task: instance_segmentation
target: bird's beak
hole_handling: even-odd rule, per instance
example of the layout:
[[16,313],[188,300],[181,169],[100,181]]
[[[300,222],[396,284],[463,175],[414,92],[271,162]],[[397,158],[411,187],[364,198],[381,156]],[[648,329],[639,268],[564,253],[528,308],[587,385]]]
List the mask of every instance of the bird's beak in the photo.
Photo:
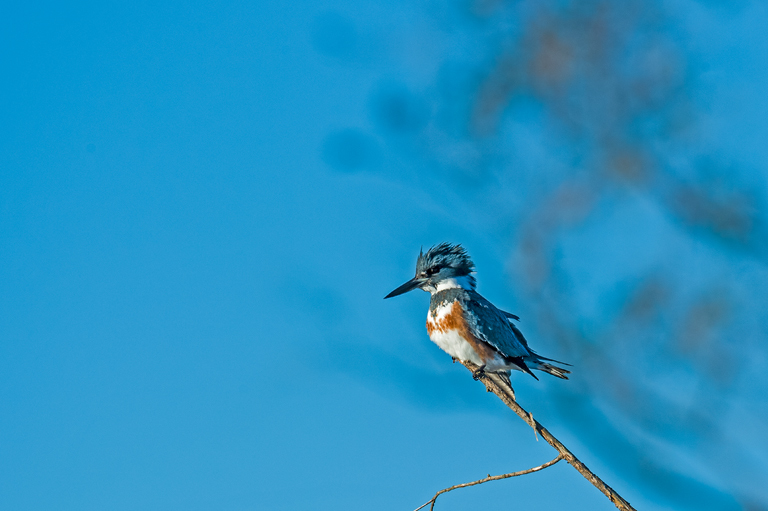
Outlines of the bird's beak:
[[387,295],[385,299],[400,295],[410,291],[417,288],[426,281],[424,280],[426,279],[415,277],[414,278],[400,286]]

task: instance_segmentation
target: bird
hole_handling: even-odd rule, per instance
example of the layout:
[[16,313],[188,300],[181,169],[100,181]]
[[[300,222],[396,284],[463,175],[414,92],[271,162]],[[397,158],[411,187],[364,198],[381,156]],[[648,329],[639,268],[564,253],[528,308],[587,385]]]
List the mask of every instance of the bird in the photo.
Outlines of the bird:
[[512,370],[524,372],[538,380],[532,369],[544,372],[567,381],[570,371],[561,366],[571,365],[539,355],[529,347],[528,342],[513,321],[520,321],[518,316],[499,309],[476,291],[475,265],[461,244],[452,244],[444,242],[431,247],[424,253],[422,248],[417,259],[415,277],[393,290],[384,299],[392,298],[416,289],[421,289],[431,294],[429,310],[426,325],[430,339],[455,360],[470,361],[479,367],[473,373],[473,378],[477,380],[486,373],[497,373],[511,388],[510,375]]

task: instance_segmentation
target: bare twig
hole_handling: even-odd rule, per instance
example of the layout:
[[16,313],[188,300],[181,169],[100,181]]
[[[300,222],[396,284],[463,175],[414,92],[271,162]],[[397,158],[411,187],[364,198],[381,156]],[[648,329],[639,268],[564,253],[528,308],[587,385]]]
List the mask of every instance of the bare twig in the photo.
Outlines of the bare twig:
[[[511,386],[506,383],[504,379],[493,373],[480,373],[479,378],[485,385],[487,390],[494,393],[511,409],[537,432],[548,443],[557,450],[561,457],[571,465],[599,490],[608,497],[617,508],[623,511],[636,511],[630,504],[590,470],[544,427],[534,419],[532,415],[521,407],[516,401]],[[461,361],[474,374],[478,367],[469,361]]]
[[509,478],[523,475],[539,471],[555,464],[561,460],[564,459],[562,454],[558,454],[558,456],[552,460],[539,466],[524,470],[501,475],[491,476],[475,481],[467,483],[459,484],[444,489],[437,492],[434,497],[424,504],[413,511],[418,511],[431,504],[430,511],[433,510],[437,498],[442,494],[457,489],[476,485],[491,481]]

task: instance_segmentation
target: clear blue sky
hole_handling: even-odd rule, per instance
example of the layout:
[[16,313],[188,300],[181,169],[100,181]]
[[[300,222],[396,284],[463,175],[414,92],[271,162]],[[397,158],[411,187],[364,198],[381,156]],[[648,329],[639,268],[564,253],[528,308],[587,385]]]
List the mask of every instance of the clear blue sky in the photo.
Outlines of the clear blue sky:
[[[370,93],[390,81],[428,82],[438,66],[430,60],[450,39],[429,19],[436,7],[369,0],[361,2],[91,3],[19,3],[6,7],[0,25],[2,74],[0,112],[0,508],[17,510],[176,509],[182,510],[413,509],[439,488],[485,475],[523,469],[552,459],[553,451],[427,339],[424,324],[428,296],[416,292],[386,303],[381,297],[410,277],[419,246],[446,240],[464,243],[478,264],[481,290],[506,309],[518,310],[505,262],[510,240],[499,225],[484,229],[487,216],[452,206],[450,189],[384,177],[378,172],[339,172],[328,162],[334,138],[371,127]],[[562,463],[539,474],[458,492],[438,504],[444,510],[473,506],[548,509],[565,502],[571,510],[612,509],[607,500],[568,466]],[[527,407],[641,510],[665,507],[602,464],[553,416],[532,402]],[[372,138],[370,166],[393,166],[400,175],[418,172],[418,163],[398,156]],[[763,65],[739,70],[760,80],[722,88],[716,109],[767,77]],[[536,387],[539,397],[563,382],[520,380],[519,396]],[[735,103],[754,119],[760,111]],[[765,44],[755,52],[764,63]],[[730,73],[725,63],[712,73]],[[547,355],[547,341],[536,344]]]

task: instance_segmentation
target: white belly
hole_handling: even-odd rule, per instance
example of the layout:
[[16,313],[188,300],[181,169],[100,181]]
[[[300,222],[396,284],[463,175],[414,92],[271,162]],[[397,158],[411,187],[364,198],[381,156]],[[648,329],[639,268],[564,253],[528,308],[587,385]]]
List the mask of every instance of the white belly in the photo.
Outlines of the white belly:
[[[483,362],[471,345],[459,334],[458,323],[455,317],[457,313],[460,314],[460,309],[457,311],[453,306],[459,307],[458,302],[453,302],[444,304],[437,309],[434,316],[428,312],[427,321],[427,327],[431,340],[443,350],[453,357],[463,361],[469,361],[482,366]],[[449,318],[450,314],[454,316],[454,319]]]
[[491,355],[490,360],[485,360],[477,353],[473,347],[460,333],[468,330],[464,320],[459,302],[455,301],[450,303],[444,303],[435,310],[435,314],[428,313],[427,322],[427,327],[431,340],[451,356],[462,361],[469,361],[480,366],[485,366],[487,371],[503,371],[511,369],[519,369],[516,365],[508,363],[496,350],[492,350],[492,354],[486,351],[485,356]]
[[431,340],[447,353],[453,357],[463,361],[470,361],[478,365],[483,365],[482,361],[470,344],[459,335],[458,330],[450,330],[443,332],[436,329],[430,336]]

